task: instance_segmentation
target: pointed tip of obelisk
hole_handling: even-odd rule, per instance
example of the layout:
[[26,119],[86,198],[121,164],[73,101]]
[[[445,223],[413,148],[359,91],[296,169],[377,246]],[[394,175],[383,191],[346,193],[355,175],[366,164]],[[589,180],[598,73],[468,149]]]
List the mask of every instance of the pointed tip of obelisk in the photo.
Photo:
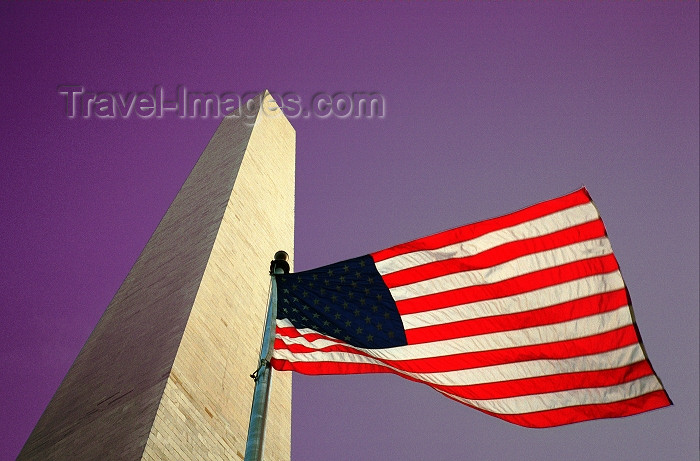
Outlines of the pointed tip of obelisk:
[[293,126],[284,112],[284,106],[280,106],[278,102],[268,89],[265,89],[255,97],[259,110],[258,117],[263,116],[284,119],[294,130]]

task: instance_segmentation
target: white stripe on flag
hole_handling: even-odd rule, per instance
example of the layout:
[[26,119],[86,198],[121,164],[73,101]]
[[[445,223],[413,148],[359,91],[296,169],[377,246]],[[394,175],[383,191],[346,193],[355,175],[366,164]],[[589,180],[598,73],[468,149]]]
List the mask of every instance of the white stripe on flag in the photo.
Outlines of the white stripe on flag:
[[569,263],[611,254],[612,250],[608,239],[604,237],[576,243],[554,249],[526,255],[501,264],[482,269],[455,273],[410,284],[396,287],[390,289],[393,298],[397,301],[478,285],[482,285],[500,282],[512,278]]
[[466,399],[438,389],[438,391],[463,403],[488,411],[499,414],[519,414],[563,408],[573,406],[611,403],[632,398],[663,389],[656,375],[649,375],[632,381],[607,387],[589,388],[578,389],[533,395],[529,395],[499,399],[483,400]]
[[[375,358],[345,352],[315,353],[308,353],[311,362],[324,361],[378,365],[428,384],[444,386],[466,386],[556,375],[560,374],[590,371],[599,371],[612,369],[639,362],[645,359],[644,354],[639,344],[633,344],[625,347],[601,353],[564,359],[534,360],[443,372],[409,372],[393,366]],[[288,352],[279,351],[276,357],[291,360]],[[324,354],[323,359],[319,354]]]
[[[436,341],[429,343],[412,344],[382,349],[366,349],[349,346],[348,347],[362,351],[384,360],[401,360],[424,359],[454,355],[469,352],[485,351],[549,343],[586,337],[614,330],[632,324],[629,307],[625,305],[616,310],[560,323],[454,339]],[[290,338],[277,333],[276,337],[289,345],[296,344],[318,350],[314,352],[296,353],[292,354],[287,350],[275,350],[275,357],[293,361],[331,361],[340,362],[351,359],[352,353],[342,352],[324,352],[319,350],[329,346],[335,345],[339,342],[323,338],[310,341],[303,337]],[[291,325],[287,320],[277,320],[277,325],[282,327]],[[318,332],[308,329],[298,329],[301,334],[312,334]]]
[[474,255],[506,243],[545,235],[598,219],[599,215],[595,207],[591,202],[573,207],[539,218],[516,225],[491,232],[473,239],[457,243],[433,250],[419,251],[398,255],[376,263],[377,269],[382,276],[401,270],[432,262]]
[[506,314],[518,313],[550,306],[583,298],[590,296],[614,291],[624,288],[624,282],[619,271],[591,276],[567,282],[512,296],[485,301],[470,303],[429,311],[409,314],[405,314],[401,316],[405,329],[411,329]]

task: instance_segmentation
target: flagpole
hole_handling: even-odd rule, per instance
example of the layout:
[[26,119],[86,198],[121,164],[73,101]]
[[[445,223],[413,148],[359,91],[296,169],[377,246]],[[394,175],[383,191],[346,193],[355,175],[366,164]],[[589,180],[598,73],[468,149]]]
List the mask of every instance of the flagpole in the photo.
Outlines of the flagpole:
[[270,390],[271,372],[270,360],[272,353],[275,334],[277,302],[277,288],[275,274],[289,273],[290,267],[287,261],[289,255],[283,251],[278,251],[271,262],[270,269],[271,282],[269,302],[260,353],[259,368],[250,376],[255,380],[255,385],[248,432],[244,461],[262,461],[267,410]]

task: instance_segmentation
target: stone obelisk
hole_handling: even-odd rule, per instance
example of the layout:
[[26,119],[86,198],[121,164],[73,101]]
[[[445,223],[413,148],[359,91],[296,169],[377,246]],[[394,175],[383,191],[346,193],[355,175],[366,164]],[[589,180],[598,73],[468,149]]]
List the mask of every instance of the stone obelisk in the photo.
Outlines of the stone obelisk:
[[[238,460],[243,459],[254,383],[249,375],[256,370],[269,288],[269,263],[277,250],[285,250],[293,259],[295,167],[295,131],[266,91],[242,106],[234,116],[224,119],[92,333],[28,439],[18,459],[47,460]],[[274,372],[268,414],[265,453],[266,460],[282,461],[290,459],[291,374]]]

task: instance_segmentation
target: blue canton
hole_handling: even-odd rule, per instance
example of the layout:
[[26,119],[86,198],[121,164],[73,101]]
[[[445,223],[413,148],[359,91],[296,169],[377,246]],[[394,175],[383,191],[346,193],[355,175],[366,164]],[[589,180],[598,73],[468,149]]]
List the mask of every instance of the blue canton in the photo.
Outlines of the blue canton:
[[358,347],[367,348],[388,348],[407,344],[401,319],[389,290],[383,281],[375,266],[371,256],[367,255],[306,271],[276,276],[278,290],[277,315],[278,319],[288,319],[297,329],[308,328]]

